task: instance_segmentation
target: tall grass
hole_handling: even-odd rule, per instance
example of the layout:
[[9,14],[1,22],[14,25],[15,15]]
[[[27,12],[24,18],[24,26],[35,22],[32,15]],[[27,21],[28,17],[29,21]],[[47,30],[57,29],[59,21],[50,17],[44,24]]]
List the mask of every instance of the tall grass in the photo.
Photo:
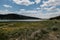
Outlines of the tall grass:
[[48,21],[33,22],[1,22],[0,25],[0,40],[60,40],[60,20],[50,20]]

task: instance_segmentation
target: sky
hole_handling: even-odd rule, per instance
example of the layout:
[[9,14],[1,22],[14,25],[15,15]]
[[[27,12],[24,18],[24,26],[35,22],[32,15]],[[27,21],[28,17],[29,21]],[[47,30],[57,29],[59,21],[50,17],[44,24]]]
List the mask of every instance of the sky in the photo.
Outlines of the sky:
[[29,16],[41,18],[49,18],[57,16],[60,16],[60,0],[0,0],[0,14],[4,14],[15,13],[16,14]]

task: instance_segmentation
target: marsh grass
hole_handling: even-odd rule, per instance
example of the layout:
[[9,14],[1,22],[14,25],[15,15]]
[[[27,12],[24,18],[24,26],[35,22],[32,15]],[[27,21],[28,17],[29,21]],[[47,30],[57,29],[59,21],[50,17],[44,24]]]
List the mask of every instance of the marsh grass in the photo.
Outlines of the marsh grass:
[[60,20],[48,20],[50,21],[46,21],[32,22],[0,22],[0,40],[60,40]]

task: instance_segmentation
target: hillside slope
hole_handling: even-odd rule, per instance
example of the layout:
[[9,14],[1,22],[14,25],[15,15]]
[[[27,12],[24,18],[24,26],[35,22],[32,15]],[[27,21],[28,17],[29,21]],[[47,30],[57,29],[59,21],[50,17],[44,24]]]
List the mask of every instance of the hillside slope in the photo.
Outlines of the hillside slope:
[[49,19],[51,20],[58,19],[60,19],[60,16],[55,17]]
[[38,19],[40,18],[32,17],[22,15],[14,14],[8,14],[4,15],[0,14],[0,19]]

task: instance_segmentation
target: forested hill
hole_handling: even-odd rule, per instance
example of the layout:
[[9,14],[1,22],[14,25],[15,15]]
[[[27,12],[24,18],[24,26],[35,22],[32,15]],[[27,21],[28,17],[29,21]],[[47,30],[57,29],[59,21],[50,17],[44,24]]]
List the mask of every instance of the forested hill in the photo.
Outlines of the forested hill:
[[39,18],[27,16],[15,14],[8,14],[4,15],[0,14],[0,19],[39,19]]

